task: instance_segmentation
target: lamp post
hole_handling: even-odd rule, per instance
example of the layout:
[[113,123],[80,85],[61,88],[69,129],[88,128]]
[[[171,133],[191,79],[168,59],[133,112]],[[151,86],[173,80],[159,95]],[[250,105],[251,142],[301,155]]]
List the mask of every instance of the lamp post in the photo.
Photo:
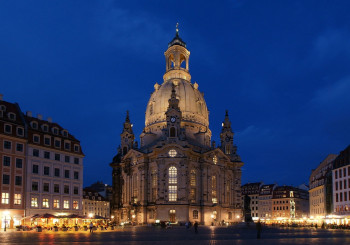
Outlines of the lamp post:
[[9,211],[5,211],[4,214],[4,232],[6,232],[6,226],[7,222],[6,218],[9,213]]

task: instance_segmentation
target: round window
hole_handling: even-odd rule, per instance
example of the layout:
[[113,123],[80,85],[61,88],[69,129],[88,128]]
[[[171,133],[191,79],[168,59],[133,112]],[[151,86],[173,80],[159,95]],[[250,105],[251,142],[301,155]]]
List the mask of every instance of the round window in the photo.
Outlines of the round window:
[[177,151],[174,149],[169,150],[169,153],[168,153],[170,157],[175,157],[177,155]]

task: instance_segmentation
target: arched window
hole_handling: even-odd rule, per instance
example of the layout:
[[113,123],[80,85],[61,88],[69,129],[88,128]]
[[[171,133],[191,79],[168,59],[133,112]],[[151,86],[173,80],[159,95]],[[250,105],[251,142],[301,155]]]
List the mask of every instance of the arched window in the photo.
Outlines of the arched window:
[[134,174],[132,178],[133,180],[133,202],[136,203],[137,203],[138,199],[138,185],[137,187],[138,181],[138,177],[136,173],[135,176]]
[[157,189],[158,185],[157,170],[155,169],[153,169],[151,173],[152,189],[152,201],[155,202],[157,198]]
[[169,201],[177,201],[177,169],[175,166],[171,166],[168,171],[168,189]]
[[196,202],[196,183],[197,185],[196,180],[196,170],[192,169],[190,173],[190,183],[191,187],[190,192],[190,199],[192,203]]
[[170,130],[170,137],[176,137],[176,131],[175,127],[171,127]]
[[196,186],[196,171],[193,169],[191,170],[190,179],[191,177],[190,182],[191,186],[194,187]]
[[217,187],[216,176],[214,175],[213,174],[211,183],[212,191],[212,201],[215,205],[217,202]]
[[193,210],[193,219],[198,219],[198,210]]
[[225,150],[226,155],[227,154],[231,154],[230,147],[229,145],[226,145]]

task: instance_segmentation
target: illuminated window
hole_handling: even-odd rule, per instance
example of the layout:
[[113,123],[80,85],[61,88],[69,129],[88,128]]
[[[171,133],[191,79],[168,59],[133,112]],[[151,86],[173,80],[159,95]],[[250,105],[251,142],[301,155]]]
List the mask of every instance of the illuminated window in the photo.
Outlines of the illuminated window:
[[227,154],[231,154],[230,147],[229,145],[226,145],[225,150],[226,155]]
[[190,182],[191,186],[195,187],[196,185],[196,172],[193,168],[193,170],[191,170],[190,178]]
[[2,193],[2,198],[1,203],[4,204],[9,204],[9,193]]
[[20,205],[21,203],[21,194],[14,194],[14,204],[16,205]]
[[216,164],[217,164],[218,160],[216,154],[213,158],[213,163]]
[[65,209],[69,209],[69,200],[64,200],[64,204],[63,208]]
[[73,209],[79,209],[78,201],[74,200],[73,203]]
[[31,200],[31,207],[38,207],[38,198],[34,197],[32,197]]
[[137,203],[138,199],[138,190],[137,186],[138,180],[138,176],[135,174],[132,179],[133,179],[133,197],[134,203]]
[[177,155],[177,151],[175,149],[171,149],[168,154],[169,154],[170,157],[175,157]]
[[171,166],[168,171],[169,177],[168,183],[169,185],[169,201],[177,201],[177,168],[175,166]]
[[214,174],[212,177],[212,181],[211,186],[212,184],[211,188],[212,186],[212,201],[214,204],[217,203],[217,188],[216,177]]
[[157,179],[157,170],[153,169],[151,174],[152,184],[152,201],[155,202],[157,198],[157,188],[158,184]]
[[198,219],[198,210],[194,210],[193,213],[193,219]]
[[43,199],[42,207],[45,208],[49,208],[49,200],[47,199]]
[[59,208],[60,206],[60,201],[58,199],[54,199],[53,208]]
[[195,188],[191,188],[190,193],[190,200],[194,201],[196,198],[196,189]]

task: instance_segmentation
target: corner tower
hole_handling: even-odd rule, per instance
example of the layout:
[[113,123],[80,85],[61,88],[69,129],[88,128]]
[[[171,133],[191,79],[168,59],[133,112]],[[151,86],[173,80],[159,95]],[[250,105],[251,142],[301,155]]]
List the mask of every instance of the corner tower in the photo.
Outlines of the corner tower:
[[121,136],[121,143],[122,155],[125,155],[129,150],[133,148],[134,142],[135,137],[133,132],[132,127],[133,126],[130,121],[129,115],[129,111],[127,111],[127,113],[125,121],[123,125],[123,130],[120,136]]

